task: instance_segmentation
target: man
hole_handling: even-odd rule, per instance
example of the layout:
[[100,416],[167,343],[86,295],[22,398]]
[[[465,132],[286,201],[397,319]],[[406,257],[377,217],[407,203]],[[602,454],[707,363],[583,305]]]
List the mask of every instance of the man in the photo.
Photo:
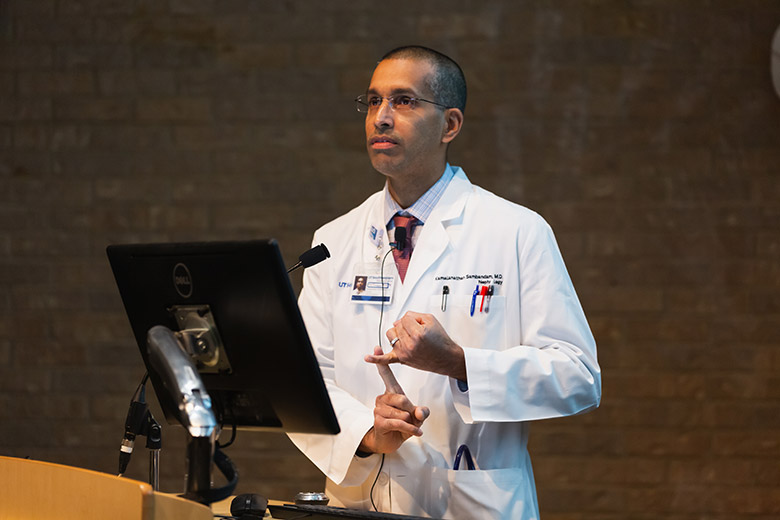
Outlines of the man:
[[[335,436],[292,435],[293,442],[328,476],[326,490],[334,505],[432,517],[537,519],[538,507],[527,445],[529,421],[579,413],[599,406],[600,373],[593,339],[549,226],[536,214],[471,184],[462,170],[447,164],[447,148],[463,127],[466,93],[465,80],[458,64],[438,52],[420,47],[403,47],[386,54],[376,66],[366,94],[357,98],[358,110],[366,113],[367,151],[373,167],[386,177],[385,189],[315,233],[314,243],[326,243],[334,258],[306,271],[300,306],[343,432]],[[352,301],[344,283],[360,274],[382,289],[369,301]]]
[[367,281],[365,276],[356,276],[354,282],[354,291],[359,294],[364,292],[366,289],[366,285]]

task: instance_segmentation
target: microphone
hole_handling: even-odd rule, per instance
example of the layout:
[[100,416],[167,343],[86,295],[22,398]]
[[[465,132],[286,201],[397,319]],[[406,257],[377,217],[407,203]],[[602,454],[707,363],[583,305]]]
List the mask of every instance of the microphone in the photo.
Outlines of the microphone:
[[406,248],[407,231],[405,227],[396,227],[394,235],[395,235],[395,248],[398,250],[402,250]]
[[146,374],[133,397],[127,415],[125,425],[125,433],[120,445],[119,468],[120,477],[127,469],[133,450],[136,436],[143,434],[148,412],[148,406],[145,400],[145,384],[149,374]]
[[330,257],[330,254],[327,248],[323,243],[308,250],[299,256],[299,262],[287,270],[287,274],[300,267],[308,268]]

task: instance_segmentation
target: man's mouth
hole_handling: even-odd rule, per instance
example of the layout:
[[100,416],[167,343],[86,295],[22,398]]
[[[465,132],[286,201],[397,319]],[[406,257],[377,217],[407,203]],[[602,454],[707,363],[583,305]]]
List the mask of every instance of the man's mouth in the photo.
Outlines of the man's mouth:
[[386,136],[375,136],[369,139],[369,144],[372,149],[387,149],[397,146],[398,142]]

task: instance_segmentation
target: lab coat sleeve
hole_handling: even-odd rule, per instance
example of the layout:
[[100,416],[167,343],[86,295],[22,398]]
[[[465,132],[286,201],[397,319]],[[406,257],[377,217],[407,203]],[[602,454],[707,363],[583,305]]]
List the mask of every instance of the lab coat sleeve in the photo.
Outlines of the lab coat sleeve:
[[549,225],[539,217],[535,225],[521,232],[517,239],[519,284],[519,316],[506,316],[509,327],[520,327],[521,344],[503,350],[490,345],[464,348],[468,381],[468,391],[459,390],[455,380],[451,380],[451,390],[456,409],[464,422],[501,422],[535,420],[577,414],[599,406],[601,392],[601,376],[596,354],[596,345]]
[[[333,342],[332,324],[330,310],[332,306],[330,294],[333,284],[329,284],[328,267],[326,262],[306,270],[304,274],[304,286],[299,299],[300,309],[340,426],[341,432],[335,435],[305,434],[287,434],[293,443],[329,478],[337,484],[356,485],[362,483],[376,466],[379,456],[373,455],[364,459],[354,455],[364,435],[373,425],[373,410],[367,407],[335,383],[335,350]],[[314,244],[320,243],[319,238],[315,235]]]

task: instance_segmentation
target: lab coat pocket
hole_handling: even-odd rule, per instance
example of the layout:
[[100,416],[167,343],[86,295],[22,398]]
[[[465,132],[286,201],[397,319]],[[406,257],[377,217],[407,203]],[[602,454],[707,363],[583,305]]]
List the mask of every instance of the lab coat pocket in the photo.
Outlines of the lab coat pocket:
[[431,297],[429,305],[431,312],[440,322],[451,338],[458,344],[464,347],[479,348],[489,348],[500,351],[506,343],[505,297],[498,295],[490,297],[487,306],[483,305],[479,296],[471,313],[472,294],[450,294],[447,299],[446,306],[442,306],[442,295]]
[[[424,485],[419,485],[419,475],[414,476],[418,486],[406,498],[415,505],[410,509],[419,515],[426,514],[435,518],[454,519],[472,519],[476,518],[497,519],[528,520],[535,518],[536,514],[533,497],[527,496],[529,487],[524,481],[526,476],[522,468],[513,468],[486,470],[454,470],[438,467],[422,468],[422,472],[428,473],[429,481]],[[401,482],[401,488],[405,487]]]

